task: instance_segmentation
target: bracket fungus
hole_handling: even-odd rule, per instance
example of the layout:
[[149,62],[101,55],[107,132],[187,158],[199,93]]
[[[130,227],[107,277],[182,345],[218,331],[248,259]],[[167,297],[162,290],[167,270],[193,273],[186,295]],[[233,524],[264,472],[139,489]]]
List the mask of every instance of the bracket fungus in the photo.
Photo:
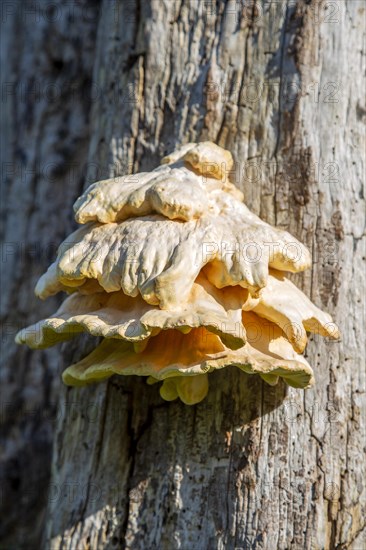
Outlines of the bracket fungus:
[[208,389],[207,373],[229,366],[235,366],[249,374],[257,374],[270,384],[276,384],[280,376],[292,387],[305,388],[313,384],[313,371],[302,355],[307,342],[307,332],[314,332],[333,338],[340,336],[330,316],[319,309],[285,276],[284,272],[298,272],[310,267],[311,258],[307,248],[289,234],[262,221],[245,206],[242,193],[226,178],[233,165],[231,153],[210,142],[189,143],[164,158],[160,166],[152,171],[100,181],[90,186],[76,202],[74,208],[76,221],[82,225],[61,244],[55,261],[37,283],[36,294],[43,299],[62,290],[69,294],[55,314],[17,333],[16,341],[35,349],[48,347],[84,332],[103,339],[93,352],[63,371],[63,379],[66,384],[78,386],[103,380],[115,374],[146,376],[151,384],[161,381],[160,395],[168,401],[179,397],[185,404],[195,404],[206,396]]

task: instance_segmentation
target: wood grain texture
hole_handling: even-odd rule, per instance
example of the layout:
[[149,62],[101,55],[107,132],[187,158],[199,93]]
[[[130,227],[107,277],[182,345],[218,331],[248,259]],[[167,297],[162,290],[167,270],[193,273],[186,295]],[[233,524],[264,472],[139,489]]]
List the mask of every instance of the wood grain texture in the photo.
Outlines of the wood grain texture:
[[[161,401],[156,386],[148,387],[143,379],[114,377],[109,383],[82,389],[60,388],[44,547],[48,548],[271,549],[365,548],[365,488],[362,469],[365,440],[365,313],[361,302],[365,293],[364,109],[364,52],[362,48],[365,8],[361,0],[309,1],[211,2],[160,0],[118,2],[105,0],[100,7],[95,57],[91,122],[84,134],[88,150],[87,183],[106,177],[152,168],[178,144],[209,139],[231,150],[236,162],[235,182],[244,192],[248,206],[268,222],[287,229],[311,248],[315,265],[310,272],[292,277],[317,305],[332,313],[342,332],[342,341],[334,343],[313,336],[306,352],[316,376],[316,388],[306,391],[290,389],[281,383],[273,388],[232,368],[210,375],[210,390],[207,399],[195,407]],[[64,178],[58,181],[54,209],[40,201],[33,231],[46,235],[52,219],[62,235],[70,229],[61,212],[70,214],[75,188]],[[84,341],[63,346],[63,368],[85,353]],[[22,370],[42,369],[41,355],[22,353]],[[22,300],[22,308],[33,308],[29,321],[52,308],[52,304],[39,305]],[[32,126],[42,148],[50,141]],[[88,29],[80,29],[84,41]],[[56,363],[59,351],[50,355]],[[39,184],[39,194],[48,188]],[[70,121],[69,132],[77,131]]]

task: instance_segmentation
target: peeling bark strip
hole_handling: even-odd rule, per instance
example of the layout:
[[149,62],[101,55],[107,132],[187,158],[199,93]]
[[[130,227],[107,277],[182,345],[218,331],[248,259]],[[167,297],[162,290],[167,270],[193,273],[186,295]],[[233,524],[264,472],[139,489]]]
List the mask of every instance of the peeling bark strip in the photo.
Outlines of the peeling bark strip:
[[[271,388],[232,369],[212,374],[208,399],[194,407],[162,402],[155,387],[146,387],[144,379],[115,379],[96,387],[60,391],[51,483],[48,498],[46,548],[81,548],[282,549],[365,548],[365,495],[361,469],[365,431],[364,312],[361,303],[366,290],[363,278],[365,260],[363,166],[364,137],[364,60],[362,47],[365,7],[362,0],[214,2],[160,0],[119,2],[104,0],[93,21],[75,18],[73,30],[61,16],[57,24],[44,20],[41,30],[26,18],[27,30],[41,56],[41,70],[20,47],[17,67],[12,57],[7,62],[9,74],[40,74],[43,80],[43,59],[52,35],[52,82],[68,74],[64,64],[71,63],[76,75],[90,75],[92,58],[94,79],[88,86],[93,110],[88,128],[88,102],[66,101],[26,110],[28,118],[24,131],[18,122],[10,125],[14,136],[6,142],[8,158],[22,158],[26,166],[35,161],[49,162],[61,147],[66,157],[57,157],[60,172],[75,153],[77,163],[84,164],[85,146],[89,147],[85,184],[110,176],[151,169],[162,156],[184,142],[212,140],[232,151],[236,161],[235,183],[244,191],[246,204],[268,222],[287,229],[313,250],[313,272],[295,278],[316,304],[330,312],[341,327],[343,342],[330,344],[315,335],[308,346],[309,361],[316,369],[317,386],[306,392],[278,386]],[[33,176],[31,183],[11,175],[6,240],[20,242],[35,235],[58,241],[71,229],[64,216],[80,190],[81,180],[70,182],[68,173],[59,172],[57,181]],[[37,382],[45,391],[36,402],[48,407],[48,388],[51,383],[57,388],[59,355],[18,351],[17,359],[7,358],[7,372],[13,402],[28,404]],[[15,254],[8,295],[15,296],[4,308],[11,320],[29,304],[27,324],[39,316],[39,303],[29,302],[30,288],[50,258],[32,270]],[[66,345],[62,369],[86,352],[83,347]],[[19,440],[13,434],[7,456],[29,456],[13,451],[28,444],[28,434]],[[21,222],[15,227],[14,204],[20,194],[25,198]],[[24,379],[22,391],[11,378],[15,361]],[[35,429],[34,421],[23,417],[24,435]],[[6,116],[14,118],[14,104],[7,104]],[[77,51],[70,48],[75,29],[78,42]],[[53,303],[43,306],[45,314],[55,309]],[[98,27],[95,56],[93,50],[96,23]],[[65,44],[60,48],[58,28]],[[8,41],[19,33],[8,33]]]

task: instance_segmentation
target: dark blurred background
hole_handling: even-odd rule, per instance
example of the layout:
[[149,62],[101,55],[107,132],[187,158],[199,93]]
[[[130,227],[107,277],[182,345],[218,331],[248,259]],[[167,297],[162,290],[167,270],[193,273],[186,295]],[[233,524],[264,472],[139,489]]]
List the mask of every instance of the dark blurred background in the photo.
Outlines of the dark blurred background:
[[90,137],[91,85],[101,2],[92,0],[46,1],[11,0],[1,2],[1,206],[1,238],[3,243],[1,273],[1,316],[2,324],[1,369],[1,466],[0,537],[2,548],[13,547],[35,548],[39,543],[43,524],[50,472],[54,424],[57,416],[56,403],[60,380],[59,350],[32,351],[14,344],[14,336],[20,328],[37,321],[56,307],[61,297],[54,297],[45,304],[36,299],[33,292],[36,281],[52,260],[59,244],[74,227],[71,205],[83,188],[87,166],[87,153]]

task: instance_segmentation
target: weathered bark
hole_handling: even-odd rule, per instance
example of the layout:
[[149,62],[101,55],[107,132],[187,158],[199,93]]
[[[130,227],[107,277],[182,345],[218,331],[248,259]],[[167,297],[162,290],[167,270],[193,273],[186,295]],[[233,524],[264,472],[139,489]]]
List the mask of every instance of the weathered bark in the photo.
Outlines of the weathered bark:
[[[235,182],[244,192],[248,206],[268,222],[284,227],[309,246],[314,256],[313,270],[295,279],[317,304],[333,314],[342,331],[342,342],[332,343],[313,336],[306,352],[315,369],[317,385],[309,391],[289,389],[282,383],[273,388],[232,368],[210,375],[210,392],[205,401],[195,407],[161,401],[157,388],[147,386],[143,378],[114,378],[107,384],[81,389],[60,388],[51,485],[48,497],[47,548],[215,548],[364,548],[365,489],[362,483],[363,438],[365,426],[364,317],[362,298],[365,293],[363,274],[365,256],[363,170],[364,129],[362,33],[365,9],[362,1],[218,2],[133,1],[122,3],[107,0],[102,4],[98,24],[91,123],[84,140],[89,142],[87,182],[109,176],[151,168],[177,144],[210,139],[231,150],[237,163]],[[64,235],[71,223],[59,223],[65,210],[70,221],[71,205],[77,185],[60,179],[54,185],[58,195],[36,213],[40,218],[32,230],[48,243],[52,219]],[[44,372],[45,356],[56,362],[58,355],[24,354],[21,369]],[[63,367],[86,352],[83,341],[64,348]],[[21,293],[10,311],[18,312],[25,303]],[[35,179],[42,198],[51,186]],[[89,44],[88,29],[79,28],[80,40]],[[40,149],[46,138],[33,127]],[[39,318],[40,307],[29,303]],[[52,311],[52,304],[43,306],[42,311]],[[77,52],[81,63],[87,53]],[[76,131],[71,120],[67,131]]]

